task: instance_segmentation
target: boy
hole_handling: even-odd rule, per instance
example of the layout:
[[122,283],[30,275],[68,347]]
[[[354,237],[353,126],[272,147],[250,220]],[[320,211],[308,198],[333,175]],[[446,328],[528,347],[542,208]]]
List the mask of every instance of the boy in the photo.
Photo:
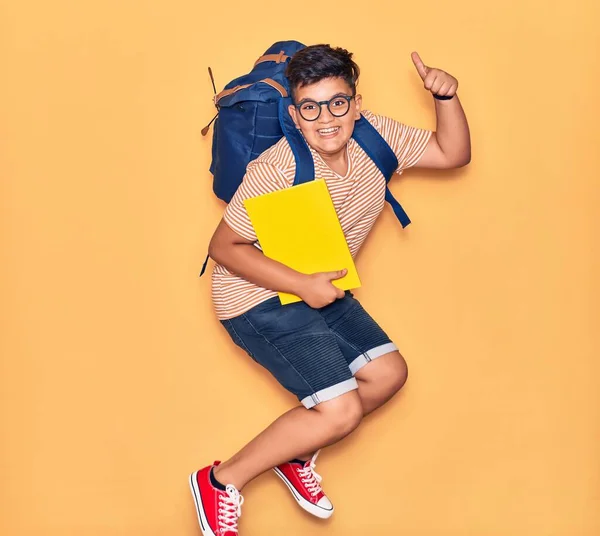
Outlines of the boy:
[[[239,492],[251,479],[273,468],[302,508],[321,518],[329,518],[334,508],[321,487],[321,478],[314,470],[318,450],[341,440],[359,425],[363,417],[389,400],[406,383],[407,366],[397,347],[350,293],[340,290],[331,283],[345,275],[345,270],[304,275],[268,258],[255,246],[257,239],[242,200],[292,186],[296,163],[285,137],[248,165],[244,180],[231,201],[211,241],[209,252],[216,264],[213,274],[213,298],[217,315],[235,343],[270,372],[287,389],[296,395],[302,404],[285,413],[229,460],[211,465],[189,476],[203,536],[232,536],[238,533],[237,525],[243,499]],[[325,178],[352,255],[356,255],[384,206],[385,178],[352,138],[354,124],[361,116],[361,96],[355,92],[360,70],[347,50],[316,44],[295,53],[286,70],[294,103],[288,111],[309,145],[315,166],[315,177]],[[362,112],[393,149],[399,162],[398,173],[410,167],[446,169],[464,166],[470,161],[470,136],[466,118],[456,93],[458,80],[443,71],[426,67],[415,52],[411,57],[426,89],[433,93],[437,117],[437,132],[413,128],[367,111]],[[281,307],[276,291],[292,292],[304,301]]]

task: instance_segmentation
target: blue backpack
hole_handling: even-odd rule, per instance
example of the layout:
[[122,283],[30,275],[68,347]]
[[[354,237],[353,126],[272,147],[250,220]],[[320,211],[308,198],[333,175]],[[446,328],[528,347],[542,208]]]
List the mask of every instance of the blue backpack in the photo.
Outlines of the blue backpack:
[[[274,44],[256,61],[251,72],[233,80],[219,93],[214,96],[214,103],[217,108],[212,145],[212,159],[210,171],[213,175],[213,190],[217,197],[228,203],[241,183],[249,163],[285,136],[294,154],[296,165],[295,185],[314,180],[314,163],[308,145],[296,128],[288,111],[291,101],[289,83],[284,73],[291,56],[306,46],[296,41],[282,41]],[[377,166],[388,183],[398,166],[398,161],[392,149],[380,134],[365,118],[361,117],[355,124],[353,138]],[[392,207],[403,228],[411,222],[405,211],[386,187],[385,199]],[[204,136],[207,132],[212,122],[201,131]],[[207,256],[200,275],[204,273],[208,260]]]

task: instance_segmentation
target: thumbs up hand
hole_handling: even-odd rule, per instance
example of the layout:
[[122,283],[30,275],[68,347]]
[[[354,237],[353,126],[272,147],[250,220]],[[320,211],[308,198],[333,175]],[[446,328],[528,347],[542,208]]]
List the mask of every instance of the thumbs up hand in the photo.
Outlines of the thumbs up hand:
[[424,64],[417,52],[413,52],[411,55],[413,62],[422,80],[423,80],[425,89],[429,90],[433,95],[451,97],[455,95],[458,87],[458,82],[456,78],[445,72],[439,69],[429,67]]

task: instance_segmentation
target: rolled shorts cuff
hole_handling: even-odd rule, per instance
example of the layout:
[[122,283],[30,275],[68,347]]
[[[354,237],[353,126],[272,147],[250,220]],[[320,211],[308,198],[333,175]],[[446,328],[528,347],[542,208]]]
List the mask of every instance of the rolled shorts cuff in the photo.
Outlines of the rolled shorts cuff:
[[339,383],[321,390],[302,399],[301,402],[307,409],[311,408],[322,402],[330,400],[350,391],[358,388],[358,384],[356,378],[350,378]]
[[376,347],[360,355],[356,358],[350,363],[349,367],[353,375],[359,370],[367,364],[374,359],[381,356],[398,350],[397,346],[393,343],[388,343]]

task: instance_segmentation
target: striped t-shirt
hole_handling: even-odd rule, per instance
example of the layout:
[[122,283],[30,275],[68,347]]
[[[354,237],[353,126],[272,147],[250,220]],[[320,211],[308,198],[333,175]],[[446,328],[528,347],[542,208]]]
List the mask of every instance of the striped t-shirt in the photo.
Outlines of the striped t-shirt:
[[[330,169],[316,151],[311,148],[315,169],[315,177],[325,179],[351,253],[355,257],[384,206],[386,185],[384,176],[352,137],[347,144],[348,168],[346,175],[342,177]],[[244,179],[225,211],[224,220],[231,229],[247,240],[258,241],[243,203],[245,199],[292,186],[295,175],[295,163],[292,151],[286,139],[282,139],[249,164]],[[223,266],[216,264],[212,276],[212,295],[217,317],[222,320],[234,318],[278,293],[258,286],[230,272]],[[410,127],[388,118],[363,111],[365,117],[385,139],[396,154],[399,164],[396,172],[400,174],[403,170],[415,165],[422,155],[431,136],[431,131]]]

